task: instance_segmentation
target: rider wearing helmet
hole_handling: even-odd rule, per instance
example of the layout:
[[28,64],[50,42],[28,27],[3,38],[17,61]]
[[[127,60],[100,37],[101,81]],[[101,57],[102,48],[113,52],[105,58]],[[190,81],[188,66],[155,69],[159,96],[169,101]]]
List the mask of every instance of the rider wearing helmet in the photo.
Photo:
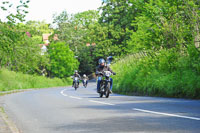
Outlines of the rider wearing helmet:
[[87,74],[84,74],[82,80],[82,81],[84,85],[84,80],[86,80],[86,86],[88,84],[88,80],[89,78],[85,75]]
[[[81,77],[78,73],[78,71],[76,69],[75,72],[73,76],[73,79],[76,78],[74,77],[78,77],[80,80]],[[73,80],[73,81],[72,88],[74,85],[75,81]],[[79,79],[78,81],[78,86],[79,84]]]
[[[98,76],[100,72],[107,71],[109,71],[115,75],[116,73],[113,72],[110,67],[105,64],[105,61],[102,57],[100,60],[99,58],[99,63],[98,61],[99,65],[96,70],[96,75]],[[97,83],[97,92],[99,93],[100,92],[100,88],[101,78],[99,75]],[[110,93],[112,93],[112,87],[113,81],[111,77],[110,79],[111,83],[110,84]]]

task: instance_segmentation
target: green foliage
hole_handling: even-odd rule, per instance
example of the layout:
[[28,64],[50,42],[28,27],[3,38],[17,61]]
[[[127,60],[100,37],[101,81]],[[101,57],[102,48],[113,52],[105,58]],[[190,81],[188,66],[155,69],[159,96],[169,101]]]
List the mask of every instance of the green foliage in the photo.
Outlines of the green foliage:
[[137,31],[130,31],[131,35],[131,38],[128,43],[129,52],[134,51],[139,51],[144,49],[148,49],[157,50],[163,48],[170,48],[174,47],[178,48],[183,47],[187,47],[187,45],[194,45],[194,39],[199,36],[199,15],[200,13],[198,9],[200,5],[195,3],[195,1],[176,1],[176,2],[168,0],[163,1],[157,0],[147,2],[143,5],[143,9],[139,15],[135,17],[135,21],[131,23],[136,27]]
[[89,26],[94,24],[98,19],[98,12],[96,11],[90,10],[81,13],[73,14],[75,15],[70,15],[65,11],[58,15],[54,15],[54,23],[57,27],[55,30],[55,34],[58,34],[59,38],[61,41],[65,41],[75,53],[77,53],[79,48],[86,45],[90,40],[90,36],[88,33],[89,30],[88,29]]
[[[15,5],[15,4],[5,0],[1,2],[0,3],[0,11],[2,10],[3,12],[7,14],[6,19],[8,23],[9,24],[11,25],[16,23],[17,22],[21,22],[26,20],[24,19],[27,13],[29,12],[27,10],[28,6],[28,2],[29,4],[30,0],[19,0],[21,1],[16,4],[18,5]],[[14,9],[16,10],[11,10]],[[0,21],[1,23],[1,18]]]
[[95,31],[95,28],[101,29],[97,23],[99,16],[98,12],[93,10],[83,12],[72,15],[68,15],[66,11],[64,11],[60,14],[54,16],[54,23],[58,26],[55,30],[55,34],[58,34],[59,40],[62,41],[66,42],[66,44],[69,44],[71,50],[73,50],[78,59],[81,64],[79,68],[81,73],[84,73],[89,74],[94,71],[95,67],[94,66],[96,63],[96,59],[95,46],[86,47],[86,43],[93,44],[91,43],[96,44],[96,40],[97,38],[95,33],[99,34]]
[[[128,53],[138,53],[127,57],[121,61],[117,62],[113,67],[119,74],[113,78],[115,80],[114,87],[115,91],[122,93],[132,93],[142,95],[164,96],[173,97],[200,98],[200,88],[199,84],[200,80],[200,52],[198,48],[199,46],[200,35],[199,28],[200,12],[199,10],[200,6],[199,1],[189,1],[153,0],[141,1],[143,0],[129,0],[124,3],[132,3],[131,7],[137,10],[129,24],[134,28],[126,28],[127,34],[130,38],[127,39],[128,45],[124,47]],[[119,5],[124,2],[117,0],[107,0],[105,8],[106,14],[112,13],[111,14],[102,16],[109,26],[120,24],[115,22],[113,18],[117,17],[112,14],[116,9],[114,5]],[[111,44],[113,45],[113,40]]]
[[47,77],[33,75],[23,74],[19,72],[9,71],[6,69],[1,69],[0,72],[0,91],[6,91],[20,89],[37,88],[46,88],[50,87],[63,86],[70,85],[72,81],[71,80],[70,78],[65,79],[67,80],[63,80],[56,78],[51,79],[49,78],[45,78]]
[[99,22],[103,27],[107,27],[108,29],[106,39],[110,44],[109,45],[110,49],[109,53],[111,53],[114,55],[123,55],[127,53],[127,41],[130,37],[130,33],[127,31],[136,29],[131,24],[135,17],[138,13],[138,9],[128,0],[124,1],[125,0],[106,0],[105,2],[104,0],[102,7],[100,8],[102,12]]
[[50,60],[50,66],[49,70],[51,71],[51,76],[55,76],[60,78],[64,78],[72,75],[75,69],[77,69],[79,64],[78,60],[76,59],[75,58],[73,51],[70,50],[69,45],[68,45],[63,42],[58,42],[56,43],[51,43],[49,49],[48,54],[49,52]]
[[28,37],[24,31],[19,28],[15,26],[9,25],[5,23],[0,23],[0,31],[1,29],[0,38],[0,55],[1,53],[0,62],[0,66],[11,70],[20,71],[26,73],[34,73],[38,71],[39,71],[40,64],[43,63],[43,64],[45,63],[40,61],[42,60],[40,59],[45,58],[40,55],[40,49],[38,45],[34,44],[34,40],[33,42],[32,38]]
[[[117,57],[125,56],[128,54],[134,54],[116,63],[112,68],[117,71],[118,75],[114,77],[114,89],[122,93],[125,92],[147,95],[181,97],[199,98],[200,52],[200,34],[199,30],[200,14],[200,0],[194,0],[187,1],[181,0],[176,1],[168,0],[103,0],[100,11],[90,10],[75,14],[68,14],[65,10],[60,14],[54,16],[54,29],[48,24],[44,22],[30,21],[25,24],[20,23],[16,24],[16,22],[24,20],[29,0],[21,0],[17,6],[16,13],[11,12],[12,3],[3,1],[0,9],[8,13],[7,22],[0,21],[0,66],[12,70],[32,74],[43,74],[43,71],[47,71],[47,76],[64,78],[73,74],[73,71],[78,68],[81,73],[89,74],[94,71],[97,61],[100,57],[104,58],[111,55]],[[38,45],[42,43],[42,33],[53,33],[50,40],[51,42],[45,55],[41,55],[41,51]],[[58,34],[59,42],[53,40],[54,34]],[[27,32],[31,34],[31,38],[26,35]]]
[[[69,51],[69,47],[63,46],[56,48],[58,55],[60,54],[59,58],[54,54],[56,53],[51,54],[45,53],[45,55],[41,55],[41,50],[39,44],[43,43],[42,40],[42,34],[47,33],[51,33],[54,31],[50,27],[50,25],[44,22],[34,21],[28,21],[26,24],[18,23],[24,21],[25,15],[27,12],[26,10],[28,7],[29,0],[20,0],[17,6],[7,1],[0,2],[0,6],[3,11],[7,13],[6,22],[2,22],[0,18],[0,68],[7,68],[1,71],[0,78],[0,90],[22,89],[31,88],[38,88],[65,85],[63,81],[59,79],[48,79],[43,77],[35,76],[39,74],[47,76],[50,73],[52,73],[52,76],[63,77],[61,78],[68,76],[73,73],[71,69],[75,69],[78,65],[77,61],[73,59],[74,57],[73,52]],[[50,56],[52,62],[57,64],[49,64],[50,60]],[[47,68],[49,68],[53,71],[48,71],[47,75]],[[32,76],[23,74],[21,73],[32,74]],[[68,67],[65,71],[63,67]],[[58,68],[61,73],[57,73]],[[53,44],[51,48],[55,48]],[[11,10],[11,8],[15,9],[17,10]],[[59,62],[61,60],[64,62]],[[55,59],[51,58],[55,57]],[[7,70],[13,70],[11,71]]]
[[[17,3],[11,3],[7,1],[2,2],[1,9],[3,9],[7,14],[7,22],[1,22],[1,19],[0,22],[0,55],[1,53],[0,62],[0,67],[4,67],[10,70],[23,72],[24,73],[34,74],[36,73],[40,74],[42,69],[47,66],[48,62],[48,56],[41,56],[40,51],[39,45],[38,44],[42,42],[42,37],[38,37],[39,33],[37,34],[33,32],[33,27],[35,32],[39,32],[40,31],[38,27],[36,25],[32,25],[32,23],[37,23],[35,22],[30,22],[26,25],[25,25],[21,23],[17,23],[24,21],[25,13],[26,15],[27,11],[29,0],[21,0],[16,4],[18,5],[14,5]],[[41,23],[40,29],[44,29],[47,30],[47,25],[43,23]],[[27,35],[28,32],[38,36],[31,36],[33,37]],[[16,9],[16,11],[14,10],[12,9]]]
[[135,55],[132,55],[115,63],[112,67],[115,72],[117,72],[117,76],[114,76],[114,86],[113,90],[119,93],[142,95],[158,96],[171,97],[199,98],[200,98],[200,78],[199,67],[200,63],[196,61],[196,65],[191,65],[194,63],[190,61],[190,57],[185,53],[177,53],[172,49],[170,50],[162,50],[151,55],[155,56],[140,56],[138,60]]
[[30,21],[26,22],[25,26],[25,30],[29,32],[32,36],[42,36],[42,34],[46,34],[53,33],[53,31],[50,27],[50,24],[45,23],[47,22],[41,21]]
[[82,48],[78,50],[79,52],[77,56],[78,56],[78,59],[81,65],[79,65],[79,73],[84,74],[89,74],[93,72],[94,72],[95,67],[96,63],[95,64],[94,59],[95,57],[93,55],[93,49],[94,51],[93,47],[91,47],[83,46]]

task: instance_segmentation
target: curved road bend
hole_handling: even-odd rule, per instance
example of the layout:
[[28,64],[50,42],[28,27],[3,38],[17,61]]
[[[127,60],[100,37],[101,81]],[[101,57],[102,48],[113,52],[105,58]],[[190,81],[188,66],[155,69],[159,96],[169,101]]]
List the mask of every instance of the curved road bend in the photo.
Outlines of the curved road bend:
[[168,132],[181,133],[185,132],[198,133],[200,132],[200,100],[190,100],[166,98],[145,97],[133,96],[128,96],[113,94],[108,98],[99,98],[95,90],[96,86],[95,83],[89,83],[88,88],[82,88],[82,83],[76,92],[72,87],[57,88],[53,88],[29,91],[3,96],[4,107],[8,116],[17,126],[23,133],[106,133],[104,132],[110,133],[143,132]]

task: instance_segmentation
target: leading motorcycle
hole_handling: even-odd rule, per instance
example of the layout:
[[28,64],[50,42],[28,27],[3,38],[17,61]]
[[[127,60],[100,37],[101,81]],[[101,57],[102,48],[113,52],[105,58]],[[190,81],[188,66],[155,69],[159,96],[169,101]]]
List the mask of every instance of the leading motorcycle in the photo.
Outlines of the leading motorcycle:
[[99,96],[102,97],[103,97],[104,94],[106,98],[108,98],[110,93],[110,85],[111,83],[110,76],[113,74],[109,71],[102,71],[104,72],[100,72],[99,75],[100,75],[102,79],[100,85],[100,91]]

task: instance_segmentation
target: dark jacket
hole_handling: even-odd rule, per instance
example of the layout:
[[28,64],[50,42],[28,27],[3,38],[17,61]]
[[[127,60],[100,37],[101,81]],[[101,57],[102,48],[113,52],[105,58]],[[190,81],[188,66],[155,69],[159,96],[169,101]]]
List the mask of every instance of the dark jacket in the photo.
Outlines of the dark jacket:
[[73,76],[73,78],[76,77],[78,77],[80,80],[81,76],[80,75],[75,73]]
[[107,71],[111,71],[109,72],[114,73],[110,67],[108,66],[103,66],[103,67],[99,65],[96,70],[96,72],[97,76],[99,72]]

